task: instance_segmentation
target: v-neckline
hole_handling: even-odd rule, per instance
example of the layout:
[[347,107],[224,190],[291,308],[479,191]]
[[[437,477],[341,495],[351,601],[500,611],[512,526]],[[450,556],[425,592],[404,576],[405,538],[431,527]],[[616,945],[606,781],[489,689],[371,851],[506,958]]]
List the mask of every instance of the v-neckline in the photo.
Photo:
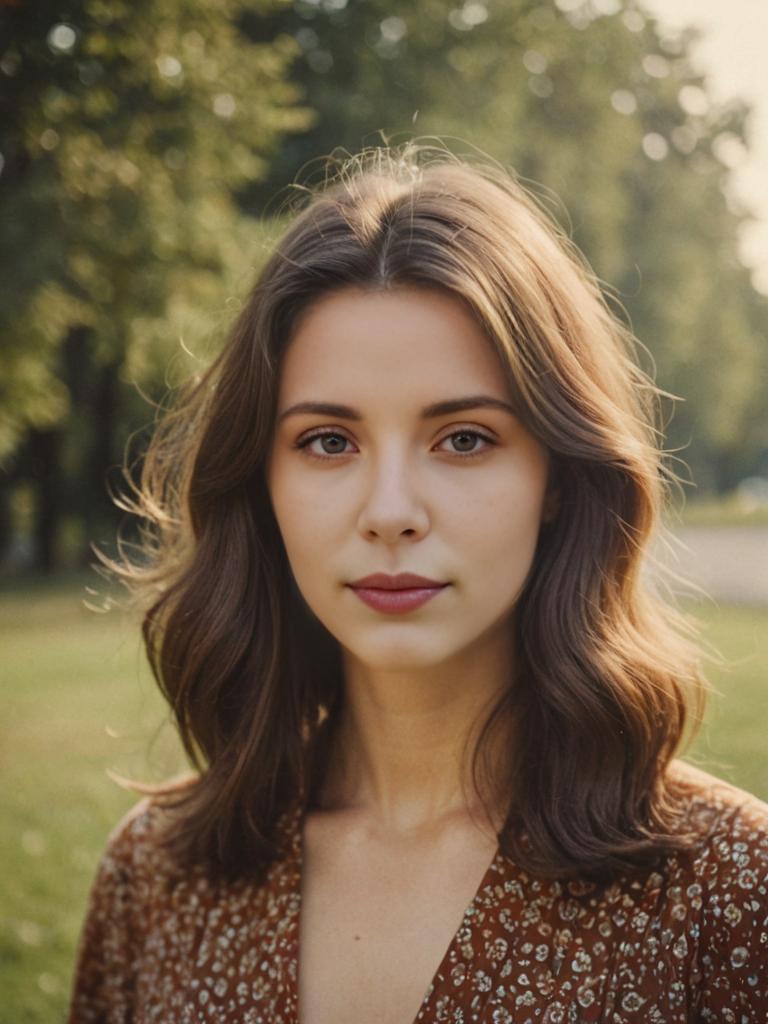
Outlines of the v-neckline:
[[[301,945],[300,934],[302,915],[302,896],[305,855],[305,825],[308,812],[307,807],[299,806],[292,817],[291,858],[292,877],[291,906],[293,913],[289,957],[291,968],[285,981],[289,1003],[294,1009],[294,1019],[292,1024],[302,1024],[300,1016],[299,989],[301,970]],[[497,843],[493,856],[463,913],[461,919],[425,989],[425,993],[412,1021],[403,1021],[402,1024],[419,1024],[430,1009],[432,1001],[456,954],[461,954],[462,936],[476,914],[485,892],[504,872],[508,862]]]

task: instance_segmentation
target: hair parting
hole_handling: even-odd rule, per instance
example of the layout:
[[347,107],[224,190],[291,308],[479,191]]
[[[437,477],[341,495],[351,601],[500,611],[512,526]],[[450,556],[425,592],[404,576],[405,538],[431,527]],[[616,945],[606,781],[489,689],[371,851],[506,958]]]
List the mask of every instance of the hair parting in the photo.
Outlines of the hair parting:
[[[522,420],[551,453],[559,497],[558,515],[542,527],[530,575],[519,599],[514,625],[520,675],[486,719],[473,754],[475,776],[506,816],[499,838],[503,849],[536,875],[604,878],[651,861],[691,840],[679,829],[681,791],[667,769],[701,719],[706,690],[693,623],[669,603],[647,572],[669,486],[676,480],[660,446],[659,389],[636,363],[636,341],[609,307],[596,279],[572,243],[514,177],[494,163],[453,156],[442,147],[413,142],[369,149],[329,167],[321,187],[296,189],[301,205],[257,277],[223,348],[207,370],[183,388],[174,407],[162,417],[144,458],[140,480],[124,504],[143,524],[138,556],[125,548],[107,565],[140,596],[144,609],[143,636],[152,669],[169,707],[194,772],[157,786],[130,783],[137,792],[153,794],[169,811],[165,843],[182,864],[204,863],[213,875],[232,876],[264,872],[280,850],[279,819],[297,800],[311,805],[325,772],[344,696],[339,647],[307,607],[292,577],[266,485],[265,470],[273,434],[280,360],[301,314],[321,295],[350,286],[384,290],[412,286],[446,290],[466,303],[501,360]],[[490,764],[488,750],[499,729],[507,739],[505,768]]]

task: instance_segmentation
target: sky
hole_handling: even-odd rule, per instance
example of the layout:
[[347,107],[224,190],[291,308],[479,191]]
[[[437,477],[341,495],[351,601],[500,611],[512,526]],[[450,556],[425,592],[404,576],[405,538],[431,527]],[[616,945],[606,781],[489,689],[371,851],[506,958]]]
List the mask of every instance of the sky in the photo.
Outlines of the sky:
[[754,109],[748,123],[749,153],[743,163],[734,169],[734,183],[738,196],[745,201],[758,217],[757,223],[745,229],[741,241],[741,255],[744,262],[753,269],[752,279],[758,290],[768,293],[768,0],[641,0],[642,6],[658,19],[660,25],[673,30],[691,24],[701,29],[701,37],[691,52],[697,68],[707,76],[709,93],[715,100],[746,99]]

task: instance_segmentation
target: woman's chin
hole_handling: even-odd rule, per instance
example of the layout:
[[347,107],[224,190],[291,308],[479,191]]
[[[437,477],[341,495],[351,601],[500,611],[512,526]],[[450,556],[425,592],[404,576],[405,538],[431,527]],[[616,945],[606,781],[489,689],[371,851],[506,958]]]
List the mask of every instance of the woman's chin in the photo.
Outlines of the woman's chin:
[[380,642],[351,647],[341,644],[347,656],[370,671],[381,672],[409,672],[428,671],[444,664],[462,653],[457,647],[446,638],[444,643],[428,642],[403,639],[399,641],[389,637]]

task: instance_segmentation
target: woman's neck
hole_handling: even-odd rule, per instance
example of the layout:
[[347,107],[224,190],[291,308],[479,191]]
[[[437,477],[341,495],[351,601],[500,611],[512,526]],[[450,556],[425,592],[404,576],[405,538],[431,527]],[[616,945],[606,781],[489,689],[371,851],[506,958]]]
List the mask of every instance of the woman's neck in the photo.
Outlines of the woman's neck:
[[487,816],[489,795],[478,792],[472,771],[472,757],[482,725],[508,684],[509,663],[490,656],[484,661],[475,657],[461,665],[437,666],[415,672],[377,671],[354,662],[346,664],[345,699],[332,747],[322,802],[323,807],[357,811],[383,830],[402,834],[428,829],[461,815]]

